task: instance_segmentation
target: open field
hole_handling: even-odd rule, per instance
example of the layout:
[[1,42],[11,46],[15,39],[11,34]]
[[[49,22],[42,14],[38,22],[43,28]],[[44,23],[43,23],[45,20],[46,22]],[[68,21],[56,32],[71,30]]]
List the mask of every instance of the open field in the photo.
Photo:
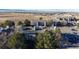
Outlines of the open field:
[[44,20],[49,20],[54,18],[54,16],[45,15],[47,16],[34,14],[24,13],[2,13],[4,14],[0,13],[0,22],[4,22],[6,20],[10,20],[18,22],[16,21],[22,21],[26,19],[31,20],[38,20],[41,16],[43,19]]
[[55,20],[56,17],[60,17],[61,16],[62,17],[73,16],[77,18],[78,20],[79,18],[79,13],[51,13],[53,14],[49,13],[48,14],[42,13],[35,13],[37,14],[33,13],[15,13],[11,12],[13,13],[9,12],[11,13],[0,13],[0,22],[4,22],[6,20],[11,20],[16,22],[20,21],[24,21],[25,19],[32,20],[39,20],[40,16],[41,18],[42,16],[43,20]]

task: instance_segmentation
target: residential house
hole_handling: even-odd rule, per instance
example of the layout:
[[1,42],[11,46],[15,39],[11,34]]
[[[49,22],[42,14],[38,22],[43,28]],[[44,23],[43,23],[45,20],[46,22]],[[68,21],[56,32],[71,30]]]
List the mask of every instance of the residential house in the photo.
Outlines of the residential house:
[[35,28],[35,30],[40,30],[46,27],[46,21],[44,20],[35,20],[31,21],[31,26],[32,24]]
[[76,21],[75,17],[58,17],[54,20],[54,24],[55,26],[58,25],[58,26],[61,25],[68,25],[66,24],[76,25]]

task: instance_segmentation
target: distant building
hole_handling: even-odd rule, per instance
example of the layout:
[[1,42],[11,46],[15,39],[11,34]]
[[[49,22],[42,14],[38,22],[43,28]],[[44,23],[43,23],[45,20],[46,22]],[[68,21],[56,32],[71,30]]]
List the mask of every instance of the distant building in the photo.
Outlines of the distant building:
[[35,28],[36,29],[42,29],[46,27],[46,21],[42,20],[33,20],[35,21],[31,21],[31,26],[32,24]]
[[54,21],[56,26],[58,24],[59,25],[63,25],[60,23],[63,23],[65,25],[69,24],[76,25],[76,21],[75,17],[57,17]]

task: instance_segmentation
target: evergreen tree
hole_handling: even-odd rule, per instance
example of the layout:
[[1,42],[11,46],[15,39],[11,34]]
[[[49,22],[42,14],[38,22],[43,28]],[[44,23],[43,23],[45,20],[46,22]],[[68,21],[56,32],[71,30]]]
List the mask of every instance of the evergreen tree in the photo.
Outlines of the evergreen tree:
[[38,48],[44,48],[44,42],[43,37],[43,33],[38,33],[36,37],[35,43],[36,41],[35,47]]
[[55,30],[57,31],[49,31],[47,30],[43,33],[39,33],[36,37],[36,45],[35,43],[36,48],[47,48],[45,49],[52,48],[60,48],[61,40],[61,33],[59,29]]
[[25,39],[23,35],[19,33],[15,33],[8,39],[7,46],[9,48],[24,48],[28,45],[24,43],[25,41]]

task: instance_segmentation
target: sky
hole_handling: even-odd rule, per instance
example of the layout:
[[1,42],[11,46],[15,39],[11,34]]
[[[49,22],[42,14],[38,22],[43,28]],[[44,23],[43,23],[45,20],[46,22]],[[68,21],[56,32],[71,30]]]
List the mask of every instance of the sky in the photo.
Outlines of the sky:
[[79,1],[77,0],[0,0],[0,9],[79,9]]

